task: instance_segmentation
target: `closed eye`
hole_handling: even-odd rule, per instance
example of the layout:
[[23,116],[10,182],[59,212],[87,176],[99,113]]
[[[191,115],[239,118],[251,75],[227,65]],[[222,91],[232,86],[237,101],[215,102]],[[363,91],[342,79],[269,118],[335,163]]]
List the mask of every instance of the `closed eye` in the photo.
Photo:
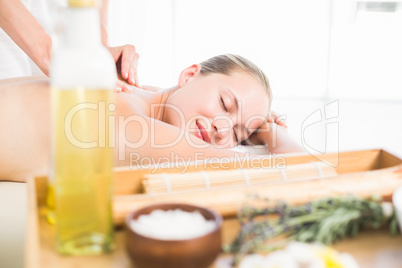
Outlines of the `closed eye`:
[[227,108],[222,97],[220,97],[221,102],[222,106],[226,112],[228,112]]
[[[227,113],[228,111],[228,110],[222,97],[220,97],[221,103],[223,108]],[[233,130],[234,136],[236,143],[237,141],[237,145],[239,143],[238,134],[237,136],[235,129],[234,131],[234,127]]]
[[233,130],[233,131],[236,143],[239,144],[239,140],[237,135],[234,129]]

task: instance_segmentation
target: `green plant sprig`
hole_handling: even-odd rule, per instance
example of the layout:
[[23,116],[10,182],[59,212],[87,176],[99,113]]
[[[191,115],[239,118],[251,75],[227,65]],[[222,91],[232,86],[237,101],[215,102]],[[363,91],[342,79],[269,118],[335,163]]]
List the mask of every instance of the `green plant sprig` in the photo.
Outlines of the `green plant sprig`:
[[[238,218],[241,225],[241,229],[232,244],[224,246],[224,251],[236,254],[234,264],[237,264],[245,254],[261,251],[265,248],[272,249],[277,247],[267,247],[266,242],[275,237],[283,236],[285,240],[297,240],[303,242],[319,242],[326,245],[333,244],[347,236],[354,237],[361,229],[377,229],[384,226],[388,226],[391,234],[395,235],[398,231],[397,222],[394,211],[391,216],[385,215],[382,205],[382,199],[374,196],[372,198],[362,199],[350,195],[346,196],[326,198],[308,203],[304,205],[294,206],[282,202],[278,202],[273,206],[265,208],[254,208],[246,206],[239,211]],[[262,219],[258,216],[270,216]]]

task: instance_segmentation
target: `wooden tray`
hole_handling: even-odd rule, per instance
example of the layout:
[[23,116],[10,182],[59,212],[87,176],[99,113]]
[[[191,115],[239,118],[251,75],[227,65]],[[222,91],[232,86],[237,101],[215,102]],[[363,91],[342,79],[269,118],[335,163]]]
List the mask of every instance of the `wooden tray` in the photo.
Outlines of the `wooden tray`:
[[[45,202],[47,182],[46,177],[39,177],[28,182],[28,213],[25,267],[132,267],[126,254],[124,243],[124,231],[121,227],[126,213],[145,205],[163,202],[186,202],[213,208],[224,215],[223,236],[224,243],[229,243],[237,233],[239,227],[237,221],[233,217],[241,206],[246,202],[255,202],[248,197],[256,194],[276,200],[284,200],[291,203],[303,203],[316,199],[329,196],[342,195],[351,193],[361,197],[366,197],[377,194],[389,199],[396,188],[402,185],[402,160],[386,151],[379,149],[368,150],[345,152],[320,155],[319,159],[334,165],[339,175],[329,178],[307,181],[270,185],[263,185],[211,190],[203,190],[186,193],[163,194],[153,195],[142,193],[141,182],[144,175],[153,172],[161,172],[172,173],[181,171],[183,167],[150,167],[146,168],[136,167],[132,169],[126,168],[116,168],[115,173],[114,202],[114,222],[118,228],[116,234],[116,250],[111,254],[99,256],[83,257],[66,257],[60,256],[55,252],[54,237],[54,227],[46,222],[45,215]],[[395,250],[402,250],[402,240],[388,236],[383,230],[361,235],[359,239],[347,240],[336,246],[339,250],[345,249],[355,255],[367,267],[386,267],[384,266],[369,266],[375,264],[372,260],[385,249],[392,255]],[[227,161],[219,164],[215,163],[200,164],[194,163],[186,169],[189,171],[206,170],[227,169],[239,167],[239,162],[233,161]],[[306,163],[317,161],[317,157],[312,155],[295,155],[284,157],[287,165]],[[262,159],[257,163],[254,158],[253,167],[275,165],[274,161],[269,161]],[[396,260],[389,258],[391,262],[402,263],[402,259]],[[215,267],[222,267],[216,263]],[[386,266],[390,268],[398,266]],[[393,257],[402,255],[398,254]]]

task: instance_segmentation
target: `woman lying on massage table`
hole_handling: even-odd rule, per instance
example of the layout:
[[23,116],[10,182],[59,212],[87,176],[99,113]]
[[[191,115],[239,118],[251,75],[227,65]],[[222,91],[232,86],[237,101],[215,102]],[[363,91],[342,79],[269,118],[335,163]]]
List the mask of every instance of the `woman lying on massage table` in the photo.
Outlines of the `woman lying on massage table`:
[[[191,66],[182,71],[179,77],[177,86],[164,90],[155,91],[142,89],[131,86],[132,94],[122,93],[116,94],[116,120],[115,166],[134,165],[142,158],[146,158],[155,163],[181,161],[190,161],[215,158],[242,156],[245,154],[229,149],[240,144],[266,144],[270,153],[303,152],[301,146],[291,139],[281,122],[277,122],[268,116],[272,99],[271,90],[265,74],[255,65],[242,57],[234,55],[221,55]],[[24,181],[33,176],[48,174],[50,145],[50,99],[49,80],[44,77],[9,79],[0,81],[0,180]]]

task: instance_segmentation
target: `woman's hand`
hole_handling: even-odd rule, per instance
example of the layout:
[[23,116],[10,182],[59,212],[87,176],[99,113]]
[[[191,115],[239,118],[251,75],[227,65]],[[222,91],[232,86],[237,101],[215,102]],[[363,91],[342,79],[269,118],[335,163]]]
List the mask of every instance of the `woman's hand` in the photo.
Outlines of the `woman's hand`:
[[282,127],[284,131],[286,131],[288,127],[285,120],[287,116],[277,114],[276,112],[272,111],[270,111],[266,122],[260,127],[251,135],[247,141],[243,142],[244,143],[248,145],[261,145],[266,145],[270,143],[273,135],[271,131],[272,130],[272,126],[277,125]]
[[[112,47],[108,47],[109,52],[111,53],[116,64],[118,75],[123,80],[130,85],[133,85],[137,87],[141,88],[138,78],[137,69],[138,62],[139,56],[137,52],[136,53],[136,48],[132,45],[123,45],[125,46]],[[118,81],[116,88],[116,92],[124,91],[122,92],[130,93],[131,91],[128,86],[121,81]]]
[[284,154],[282,153],[304,152],[303,147],[292,138],[289,134],[286,128],[276,123],[272,123],[266,122],[250,136],[249,140],[252,144],[257,145],[265,145],[268,147],[268,151],[271,153]]
[[275,123],[283,127],[288,128],[288,127],[285,120],[286,118],[286,116],[282,115],[280,115],[272,111],[271,110],[269,117],[268,115],[267,122],[270,123]]

